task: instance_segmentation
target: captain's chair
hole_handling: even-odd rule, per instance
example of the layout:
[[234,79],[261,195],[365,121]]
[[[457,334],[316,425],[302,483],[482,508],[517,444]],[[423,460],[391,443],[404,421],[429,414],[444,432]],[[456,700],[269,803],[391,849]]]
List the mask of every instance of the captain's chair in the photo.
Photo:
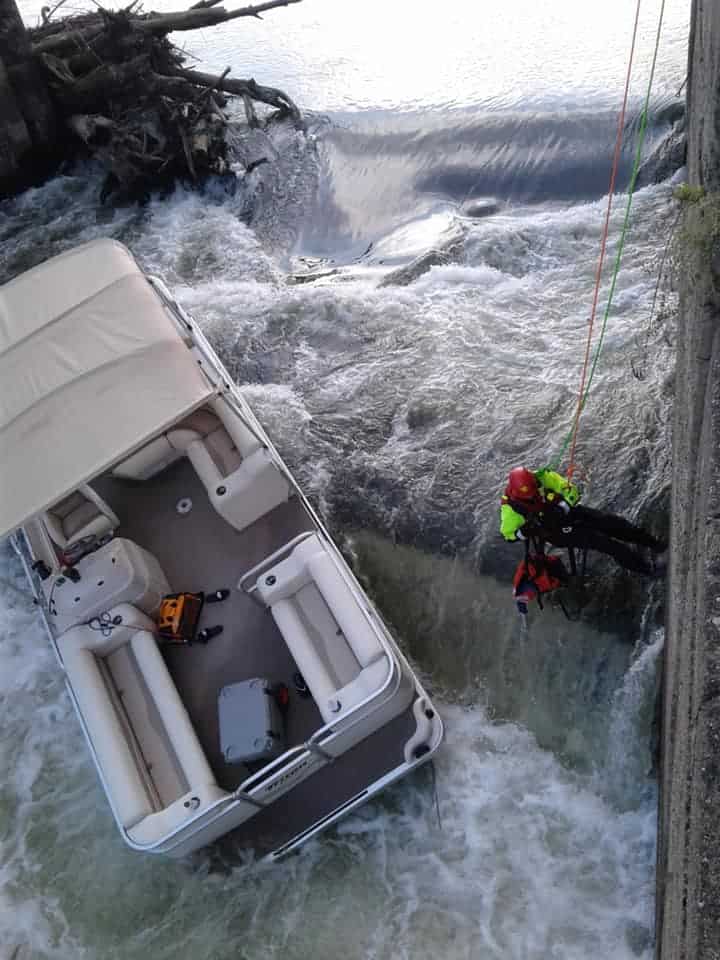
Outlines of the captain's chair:
[[103,499],[88,484],[81,484],[77,490],[45,512],[44,521],[48,533],[55,544],[62,549],[66,549],[80,539],[90,536],[101,537],[111,532],[119,526],[120,522],[117,516]]

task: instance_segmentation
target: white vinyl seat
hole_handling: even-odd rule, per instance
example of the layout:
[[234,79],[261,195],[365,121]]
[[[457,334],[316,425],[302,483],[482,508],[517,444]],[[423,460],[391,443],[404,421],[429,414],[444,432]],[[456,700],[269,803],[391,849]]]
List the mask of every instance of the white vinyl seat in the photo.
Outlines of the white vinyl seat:
[[165,433],[151,440],[134,453],[127,457],[113,468],[112,475],[119,478],[137,481],[144,481],[153,477],[184,456],[189,443],[212,433],[220,426],[217,416],[210,410],[202,408],[193,412]]
[[101,537],[114,531],[120,524],[118,517],[106,502],[88,484],[82,484],[78,489],[45,512],[44,523],[49,536],[58,547],[65,549],[84,537],[92,536]]
[[121,620],[104,634],[87,624],[74,627],[59,637],[58,644],[66,675],[102,775],[104,786],[119,821],[136,843],[156,842],[192,816],[226,795],[218,786],[188,714],[169,673],[154,636],[155,624],[143,613],[129,604],[120,604],[109,611],[110,619]]
[[[185,452],[202,482],[215,509],[235,529],[242,530],[289,498],[291,489],[290,484],[273,461],[269,453],[251,430],[235,415],[220,397],[212,403],[218,418],[218,427],[206,436],[193,438],[185,448]],[[173,431],[167,435],[173,443]]]
[[161,435],[153,439],[113,468],[113,476],[136,481],[148,480],[184,456],[188,458],[202,483],[214,508],[235,529],[242,530],[289,498],[292,487],[263,444],[222,397],[216,397],[206,406],[195,411]]
[[258,598],[268,607],[325,721],[329,724],[362,702],[380,694],[391,669],[391,664],[377,633],[341,573],[335,560],[325,549],[317,534],[305,538],[284,560],[265,570],[250,588],[256,590]]

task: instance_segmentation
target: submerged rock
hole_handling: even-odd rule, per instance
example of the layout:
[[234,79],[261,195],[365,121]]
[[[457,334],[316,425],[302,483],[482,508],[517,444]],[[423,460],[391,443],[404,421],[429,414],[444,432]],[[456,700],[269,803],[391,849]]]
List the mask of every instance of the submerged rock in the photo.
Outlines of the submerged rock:
[[499,208],[499,204],[494,199],[488,198],[469,200],[462,204],[460,210],[460,214],[465,217],[478,218],[486,217],[498,212]]
[[459,261],[463,254],[465,237],[465,231],[459,225],[447,230],[441,243],[417,257],[407,264],[386,275],[381,282],[379,286],[400,285],[408,285],[430,270],[434,266],[443,265]]

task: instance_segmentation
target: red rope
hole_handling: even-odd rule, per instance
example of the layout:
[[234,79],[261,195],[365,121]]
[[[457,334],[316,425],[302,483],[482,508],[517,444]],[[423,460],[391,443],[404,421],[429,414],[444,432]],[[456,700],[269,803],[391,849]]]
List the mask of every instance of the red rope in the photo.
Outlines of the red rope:
[[574,459],[580,418],[583,407],[583,401],[591,350],[593,329],[597,311],[602,272],[606,250],[613,196],[620,156],[634,53],[638,28],[641,0],[637,0],[636,11],[622,107],[619,118],[615,149],[608,196],[608,201],[602,237],[600,254],[598,263],[583,367],[577,405],[572,432],[572,437],[567,475],[571,479],[575,469]]

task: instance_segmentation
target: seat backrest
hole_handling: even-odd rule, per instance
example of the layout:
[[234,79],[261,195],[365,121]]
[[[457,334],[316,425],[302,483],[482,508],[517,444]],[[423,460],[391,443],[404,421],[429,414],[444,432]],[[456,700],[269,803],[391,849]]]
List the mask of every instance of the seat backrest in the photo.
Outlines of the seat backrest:
[[173,449],[184,453],[191,442],[205,437],[213,433],[221,425],[218,417],[210,410],[203,408],[194,412],[168,430],[166,436],[168,441]]
[[165,435],[155,438],[116,465],[112,470],[112,476],[121,478],[142,481],[150,478],[161,471],[183,455],[181,450],[174,449]]
[[375,631],[357,600],[344,579],[332,557],[328,553],[312,555],[308,560],[308,567],[316,586],[326,602],[360,665],[365,668],[384,655],[384,650]]
[[262,446],[261,442],[250,429],[229,406],[227,402],[221,397],[215,397],[212,402],[213,407],[242,458],[245,459]]
[[76,490],[59,502],[53,505],[47,512],[53,516],[56,520],[61,522],[77,509],[82,506],[86,499],[80,491]]
[[117,528],[120,524],[119,518],[103,498],[88,484],[81,484],[78,489],[82,496],[97,507],[99,513],[105,516],[110,522],[113,529]]
[[211,409],[201,408],[190,414],[163,434],[154,438],[114,467],[111,474],[117,477],[143,481],[151,478],[185,455],[189,444],[208,435],[220,427],[220,420]]
[[[76,490],[62,500],[55,504],[45,512],[43,519],[47,532],[54,543],[61,548],[67,547],[70,541],[70,533],[66,528],[66,524],[71,516],[89,506],[87,499],[80,491]],[[89,510],[85,511],[89,517]]]

